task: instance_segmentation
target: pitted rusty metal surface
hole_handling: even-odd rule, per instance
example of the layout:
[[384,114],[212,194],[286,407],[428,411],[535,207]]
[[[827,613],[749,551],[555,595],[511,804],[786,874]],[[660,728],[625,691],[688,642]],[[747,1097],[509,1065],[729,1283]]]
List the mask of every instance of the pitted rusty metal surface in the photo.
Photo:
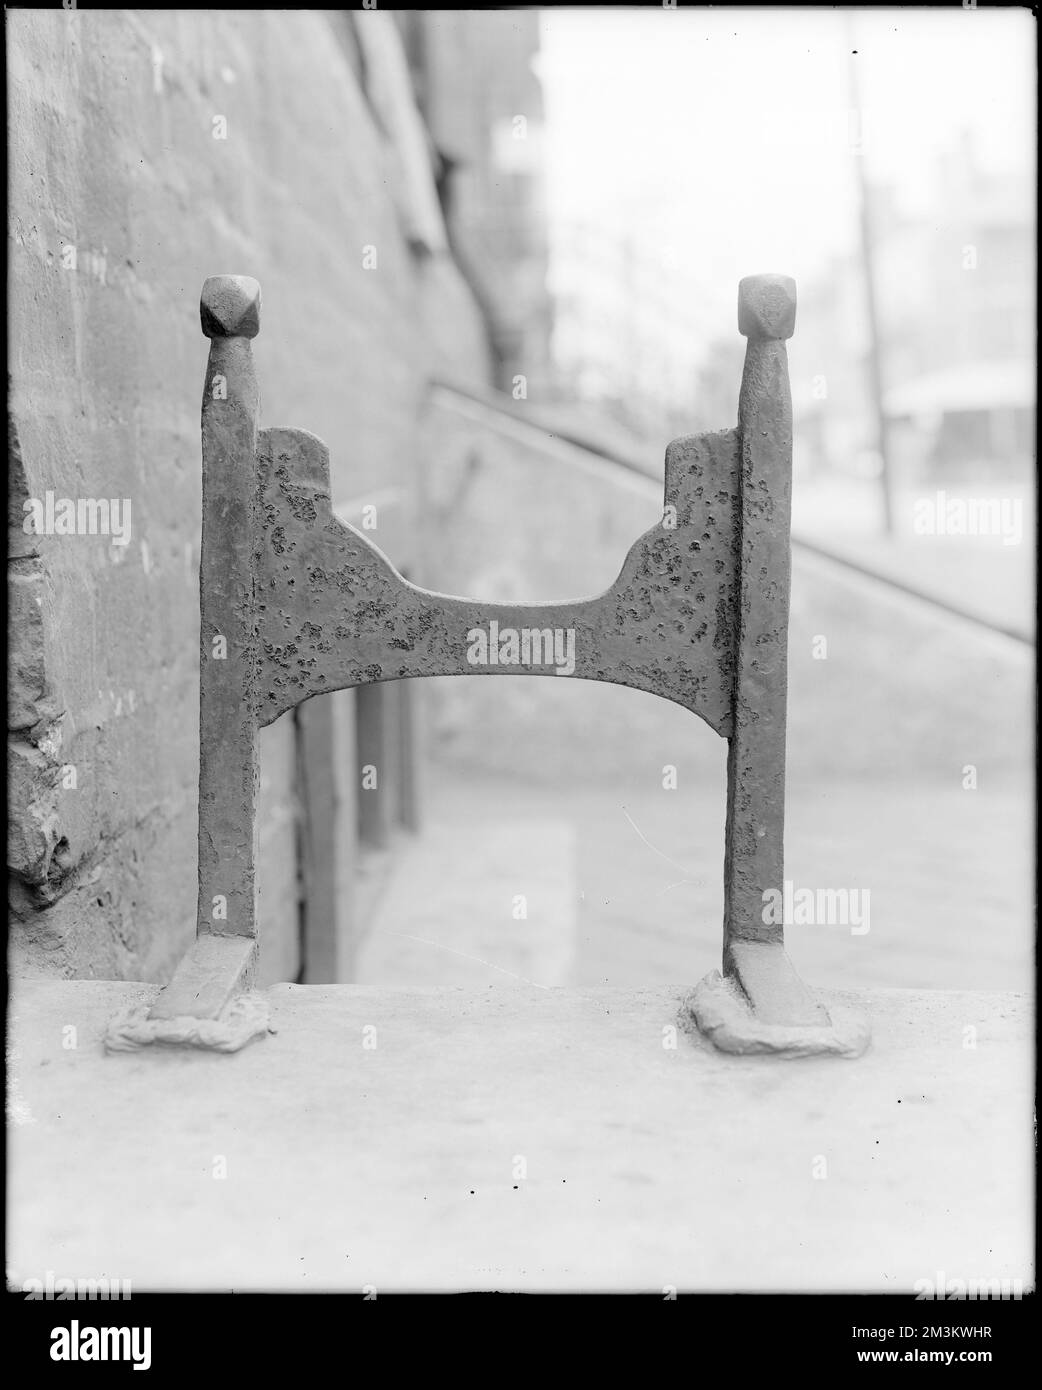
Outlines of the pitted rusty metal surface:
[[211,341],[201,412],[203,469],[200,582],[200,765],[198,932],[253,937],[256,933],[255,825],[259,776],[255,721],[251,708],[257,675],[252,565],[258,527],[256,478],[252,463],[256,448],[259,399],[250,342],[259,330],[260,286],[250,277],[216,276],[205,281],[200,306],[202,330]]
[[[262,664],[258,682],[257,722],[265,725],[308,696],[349,686],[408,677],[455,674],[567,675],[631,686],[667,698],[698,714],[725,738],[731,734],[737,600],[735,526],[739,449],[736,430],[679,438],[667,449],[663,521],[634,542],[611,589],[596,598],[535,605],[499,604],[437,594],[408,583],[366,537],[331,514],[327,447],[306,431],[271,428],[258,437],[261,534],[256,555],[256,611]],[[482,653],[476,632],[487,634],[485,662]]]
[[327,446],[305,430],[271,429],[257,433],[257,388],[248,340],[259,330],[259,285],[243,277],[214,277],[203,286],[202,325],[212,344],[203,407],[203,540],[201,569],[201,716],[199,933],[255,935],[256,730],[312,696],[341,688],[402,678],[454,674],[523,674],[599,680],[638,688],[685,706],[729,740],[723,965],[760,1022],[821,1029],[829,1020],[796,975],[784,951],[784,925],[763,920],[765,893],[782,887],[792,422],[785,345],[795,326],[795,284],[785,276],[761,275],[740,282],[738,327],[748,340],[737,429],[676,439],[667,449],[663,520],[633,543],[614,584],[598,597],[532,605],[494,603],[432,593],[406,581],[377,546],[331,513]]

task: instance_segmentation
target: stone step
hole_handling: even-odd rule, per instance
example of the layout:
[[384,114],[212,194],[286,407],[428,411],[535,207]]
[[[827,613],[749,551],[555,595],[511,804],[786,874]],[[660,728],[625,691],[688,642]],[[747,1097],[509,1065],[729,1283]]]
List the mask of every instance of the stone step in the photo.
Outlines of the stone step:
[[276,1032],[232,1055],[154,1049],[106,1056],[100,1042],[113,1013],[156,994],[154,985],[78,981],[17,983],[11,1005],[8,1286],[46,1277],[129,1279],[134,1289],[327,1290],[527,1289],[574,1290],[877,1290],[913,1295],[918,1281],[1016,1279],[1032,1286],[1033,1062],[1030,1003],[1022,996],[980,992],[862,991],[825,996],[871,1014],[873,1045],[858,1061],[729,1057],[677,1026],[684,989],[582,990],[498,987],[391,990],[370,986],[277,986],[266,992]]

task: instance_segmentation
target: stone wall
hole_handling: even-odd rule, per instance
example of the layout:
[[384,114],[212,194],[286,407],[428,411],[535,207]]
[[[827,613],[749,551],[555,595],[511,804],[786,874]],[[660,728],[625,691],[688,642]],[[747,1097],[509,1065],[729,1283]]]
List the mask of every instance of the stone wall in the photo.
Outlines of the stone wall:
[[[199,406],[208,344],[199,331],[198,294],[206,275],[227,272],[255,275],[265,291],[261,333],[255,344],[264,423],[302,426],[324,437],[332,450],[334,503],[378,497],[390,511],[414,496],[423,451],[418,416],[432,368],[487,381],[490,368],[484,325],[470,292],[448,254],[424,252],[403,227],[402,164],[367,98],[351,27],[370,18],[341,12],[81,11],[13,12],[9,23],[11,408],[10,415],[10,868],[13,966],[23,972],[164,980],[194,932],[198,677]],[[298,949],[294,722],[289,715],[266,731],[262,748],[261,899],[273,978],[294,978]],[[117,499],[130,509],[130,536],[25,534],[23,502],[54,498]]]

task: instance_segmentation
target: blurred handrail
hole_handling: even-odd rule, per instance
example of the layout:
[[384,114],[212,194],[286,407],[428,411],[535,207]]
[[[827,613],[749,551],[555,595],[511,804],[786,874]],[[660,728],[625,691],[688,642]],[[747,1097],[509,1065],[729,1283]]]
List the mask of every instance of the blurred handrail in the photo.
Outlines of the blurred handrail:
[[[591,462],[595,460],[623,469],[653,485],[656,497],[661,487],[661,473],[634,456],[591,439],[574,426],[562,427],[528,401],[522,409],[502,392],[435,378],[429,388],[457,401],[465,401],[491,415],[490,426],[503,428],[502,421],[508,420],[544,449],[553,449],[556,444],[566,446],[562,453],[578,450]],[[994,621],[935,593],[917,586],[806,537],[792,533],[792,546],[964,621],[969,624],[1033,649],[1036,644],[1035,636],[1024,628]]]
[[631,454],[615,450],[570,426],[562,427],[529,401],[521,408],[508,395],[493,389],[436,378],[429,381],[429,389],[465,400],[501,417],[507,417],[538,437],[545,448],[550,441],[558,441],[599,459],[616,465],[653,482],[660,488],[662,480],[661,472],[643,464]]
[[815,541],[793,534],[792,539],[793,546],[917,600],[978,627],[1033,649],[1035,645],[1035,637],[1029,632],[1018,627],[998,623],[940,596],[873,568],[852,557],[839,554]]

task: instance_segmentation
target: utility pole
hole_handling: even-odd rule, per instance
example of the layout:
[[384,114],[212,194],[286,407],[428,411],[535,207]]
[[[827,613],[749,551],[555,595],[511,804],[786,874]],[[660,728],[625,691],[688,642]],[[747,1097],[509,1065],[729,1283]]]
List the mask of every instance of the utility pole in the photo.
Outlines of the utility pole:
[[870,399],[876,427],[877,449],[881,466],[880,476],[885,534],[893,535],[893,499],[889,426],[883,403],[883,382],[877,300],[874,231],[870,188],[865,172],[865,133],[858,68],[860,59],[852,14],[844,13],[844,30],[848,52],[847,64],[852,117],[857,123],[857,139],[851,143],[857,190],[859,225],[859,244],[869,337],[868,362]]

